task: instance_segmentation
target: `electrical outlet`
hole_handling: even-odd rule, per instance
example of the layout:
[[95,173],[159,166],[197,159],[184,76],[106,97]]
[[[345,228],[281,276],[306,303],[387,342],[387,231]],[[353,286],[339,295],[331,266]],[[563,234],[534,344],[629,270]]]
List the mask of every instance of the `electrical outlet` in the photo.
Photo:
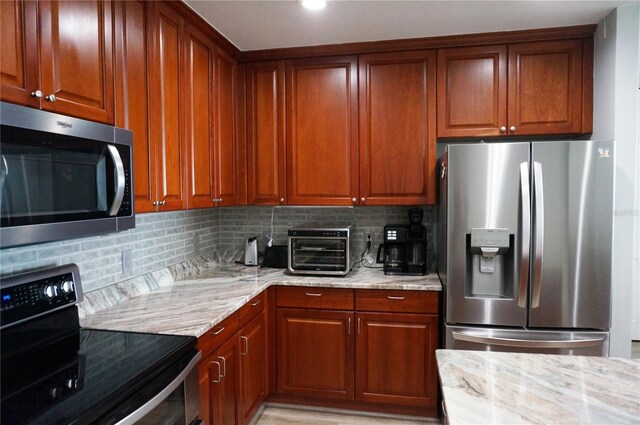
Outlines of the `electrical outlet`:
[[132,260],[132,252],[130,249],[121,252],[122,273],[126,275],[127,274],[131,273],[133,267]]
[[373,247],[373,235],[370,233],[366,233],[365,232],[363,240],[365,249],[367,245],[367,241],[371,243],[371,247]]

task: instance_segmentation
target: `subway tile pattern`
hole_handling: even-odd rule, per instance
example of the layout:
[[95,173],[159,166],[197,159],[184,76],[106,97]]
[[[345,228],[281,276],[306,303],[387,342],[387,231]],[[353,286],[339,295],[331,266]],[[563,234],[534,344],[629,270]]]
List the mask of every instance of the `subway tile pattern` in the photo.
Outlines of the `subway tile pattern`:
[[[408,223],[408,207],[358,207],[348,208],[326,207],[274,207],[241,206],[195,210],[140,214],[136,216],[136,228],[125,232],[0,250],[0,274],[5,275],[76,262],[80,270],[84,289],[87,293],[116,283],[140,277],[146,274],[215,251],[220,262],[229,263],[243,259],[245,238],[259,236],[259,250],[263,250],[264,236],[273,234],[276,244],[287,244],[287,230],[292,227],[311,222],[326,225],[334,223],[350,223],[355,225],[354,249],[357,256],[365,249],[365,233],[373,234],[372,256],[382,241],[383,226],[388,223]],[[424,223],[427,229],[428,245],[427,259],[429,270],[434,270],[435,256],[434,207],[424,207]],[[130,270],[123,270],[122,253],[131,250],[132,266]]]
[[[79,267],[84,290],[88,292],[128,279],[154,271],[215,250],[219,237],[219,209],[205,209],[171,212],[141,214],[136,216],[136,227],[125,232],[0,250],[0,271],[2,275],[12,274],[39,268],[50,267],[75,262]],[[132,268],[123,273],[122,252],[131,250]]]

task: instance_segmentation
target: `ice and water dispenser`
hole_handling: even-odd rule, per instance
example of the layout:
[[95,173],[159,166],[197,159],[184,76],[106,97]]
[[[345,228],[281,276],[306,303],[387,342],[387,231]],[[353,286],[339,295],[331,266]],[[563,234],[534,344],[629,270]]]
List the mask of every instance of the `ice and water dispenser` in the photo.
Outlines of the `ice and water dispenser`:
[[506,228],[473,228],[467,235],[466,264],[467,268],[466,291],[466,296],[484,296],[504,298],[513,298],[513,285],[508,283],[513,282],[514,274],[513,266],[514,262],[514,235]]

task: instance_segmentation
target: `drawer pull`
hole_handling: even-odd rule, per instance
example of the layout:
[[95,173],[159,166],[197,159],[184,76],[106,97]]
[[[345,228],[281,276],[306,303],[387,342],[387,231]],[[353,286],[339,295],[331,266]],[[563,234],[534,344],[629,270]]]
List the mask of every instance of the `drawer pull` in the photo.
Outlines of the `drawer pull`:
[[259,305],[261,301],[259,300],[256,301],[250,305],[253,307]]
[[221,328],[212,334],[215,335],[219,335],[223,330],[224,332],[225,327],[223,327]]
[[221,366],[219,362],[217,361],[214,361],[210,362],[210,365],[214,365],[214,363],[217,367],[217,378],[212,377],[211,380],[212,383],[220,383],[222,378],[221,371]]
[[320,293],[306,293],[304,294],[308,296],[319,297],[323,295]]
[[221,361],[222,367],[221,378],[224,378],[226,375],[226,358],[221,356],[220,356],[217,358]]
[[406,298],[403,296],[387,296],[388,299],[393,300],[403,300]]

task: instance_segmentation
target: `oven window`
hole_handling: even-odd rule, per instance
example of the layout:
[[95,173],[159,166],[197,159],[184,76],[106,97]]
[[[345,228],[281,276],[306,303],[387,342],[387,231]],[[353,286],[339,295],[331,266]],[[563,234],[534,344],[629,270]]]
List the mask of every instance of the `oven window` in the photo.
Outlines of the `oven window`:
[[138,425],[185,425],[185,410],[184,387],[184,383],[183,383],[156,407],[142,418],[135,423]]
[[114,186],[113,165],[105,143],[7,126],[2,126],[0,154],[0,209],[2,226],[11,226],[46,223],[108,217],[108,209],[113,197]]
[[347,263],[347,243],[346,239],[293,238],[292,241],[292,268],[299,270],[315,270],[342,271],[346,269]]

